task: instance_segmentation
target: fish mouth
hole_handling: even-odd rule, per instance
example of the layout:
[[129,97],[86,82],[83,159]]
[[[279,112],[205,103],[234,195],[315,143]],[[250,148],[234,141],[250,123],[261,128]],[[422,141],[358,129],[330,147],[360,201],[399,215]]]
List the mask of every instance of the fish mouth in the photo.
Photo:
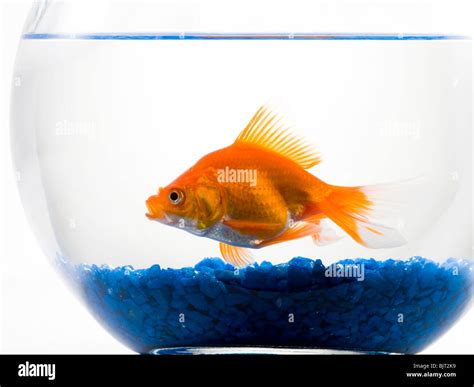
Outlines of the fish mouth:
[[145,214],[148,219],[158,221],[161,223],[165,224],[170,225],[174,224],[175,222],[172,217],[168,215],[165,211],[163,211],[161,207],[153,203],[153,197],[152,197],[146,201],[146,205],[148,210],[149,211]]
[[159,222],[168,225],[172,225],[176,223],[170,216],[163,212],[161,216],[151,213],[145,213],[146,217],[150,220],[158,221]]
[[146,207],[147,205],[148,212],[145,214],[148,219],[153,220],[159,220],[165,217],[166,215],[162,209],[158,206],[152,203],[154,197],[150,197],[146,202]]

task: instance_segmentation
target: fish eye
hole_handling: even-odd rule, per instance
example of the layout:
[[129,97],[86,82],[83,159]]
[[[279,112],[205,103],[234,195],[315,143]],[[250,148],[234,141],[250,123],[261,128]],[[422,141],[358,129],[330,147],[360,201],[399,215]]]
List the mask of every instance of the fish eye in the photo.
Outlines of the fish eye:
[[182,192],[178,190],[171,190],[169,194],[169,199],[172,204],[177,205],[181,203],[184,198],[184,196]]

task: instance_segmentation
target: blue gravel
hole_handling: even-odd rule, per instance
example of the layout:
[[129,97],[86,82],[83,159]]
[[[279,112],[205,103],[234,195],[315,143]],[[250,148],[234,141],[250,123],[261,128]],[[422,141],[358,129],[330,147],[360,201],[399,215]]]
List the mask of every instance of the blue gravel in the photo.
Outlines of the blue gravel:
[[146,353],[158,348],[201,346],[281,346],[344,349],[380,352],[417,353],[436,339],[454,323],[471,300],[473,292],[473,262],[451,258],[440,265],[419,256],[406,261],[393,260],[379,261],[372,259],[341,260],[336,268],[363,266],[365,276],[336,276],[328,277],[328,268],[320,261],[297,257],[284,264],[274,265],[267,261],[239,270],[217,258],[206,258],[193,267],[167,269],[154,265],[146,269],[135,269],[131,266],[117,267],[90,265],[72,265],[61,259],[62,270],[78,285],[85,300],[97,319],[119,339],[137,352]]

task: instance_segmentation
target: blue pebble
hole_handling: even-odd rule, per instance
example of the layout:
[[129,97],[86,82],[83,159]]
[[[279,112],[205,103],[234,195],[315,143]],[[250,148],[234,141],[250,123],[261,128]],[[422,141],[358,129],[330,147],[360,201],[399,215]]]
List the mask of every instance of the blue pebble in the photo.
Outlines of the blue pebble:
[[214,272],[215,276],[218,280],[226,283],[231,282],[235,280],[239,279],[239,277],[235,275],[233,270],[227,270],[223,269],[219,270],[219,269]]
[[426,308],[432,304],[432,300],[428,297],[425,297],[418,301],[418,305],[422,308]]
[[202,277],[200,281],[200,291],[208,297],[211,298],[216,298],[222,292],[221,283],[215,281],[214,279],[206,277]]
[[231,293],[233,294],[228,294],[227,298],[226,296],[226,301],[227,305],[231,305],[231,306],[235,305],[244,304],[248,303],[250,301],[248,296],[242,295],[243,294]]
[[242,286],[249,289],[264,289],[264,286],[266,277],[265,272],[256,268],[250,267],[244,271],[243,278],[241,282]]
[[307,287],[311,285],[313,266],[313,261],[306,258],[296,257],[291,260],[288,264],[288,284],[289,288],[298,289]]
[[204,259],[195,266],[196,270],[201,271],[199,270],[211,269],[215,269],[213,270],[220,269],[224,269],[225,264],[224,261],[218,258],[208,258]]
[[[198,285],[199,284],[199,280],[197,278],[193,277],[189,278],[190,277],[185,277],[181,279],[181,281],[182,285],[186,288],[192,288]],[[194,289],[187,289],[186,292],[194,291]]]
[[445,294],[441,291],[437,290],[431,296],[433,302],[438,303],[440,302],[444,295]]
[[[326,278],[323,261],[296,257],[287,263],[275,265],[267,261],[236,271],[234,267],[217,258],[206,258],[193,267],[177,269],[164,269],[157,265],[137,270],[130,266],[116,267],[80,264],[74,267],[66,259],[58,258],[57,264],[64,273],[81,287],[84,299],[100,321],[138,352],[145,352],[158,347],[218,345],[261,345],[359,349],[369,351],[413,353],[422,349],[447,329],[468,306],[473,294],[473,263],[465,260],[449,259],[440,265],[419,256],[406,261],[365,259],[361,258],[340,260],[342,264],[365,264],[365,281],[343,278]],[[293,313],[296,318],[293,324],[288,323],[288,313]],[[404,318],[403,324],[398,321],[400,313]]]
[[190,294],[187,296],[187,300],[194,308],[205,311],[208,309],[208,301],[206,297],[203,294],[199,293],[193,293],[195,294]]

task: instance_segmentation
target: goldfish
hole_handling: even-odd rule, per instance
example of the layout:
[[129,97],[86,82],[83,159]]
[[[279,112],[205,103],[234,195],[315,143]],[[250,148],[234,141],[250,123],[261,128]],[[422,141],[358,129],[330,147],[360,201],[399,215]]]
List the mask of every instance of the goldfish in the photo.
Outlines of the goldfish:
[[[231,145],[207,154],[167,186],[159,188],[158,193],[149,197],[146,201],[148,218],[166,225],[178,228],[198,236],[218,241],[223,259],[237,267],[243,267],[255,262],[250,249],[257,249],[310,236],[316,244],[323,245],[334,242],[347,235],[359,244],[369,248],[384,248],[400,246],[406,242],[399,230],[374,222],[370,217],[376,204],[371,195],[371,186],[346,187],[329,184],[307,171],[321,162],[321,157],[313,146],[282,122],[282,118],[265,105],[258,109],[247,125]],[[338,235],[337,229],[342,230],[343,235]]]

